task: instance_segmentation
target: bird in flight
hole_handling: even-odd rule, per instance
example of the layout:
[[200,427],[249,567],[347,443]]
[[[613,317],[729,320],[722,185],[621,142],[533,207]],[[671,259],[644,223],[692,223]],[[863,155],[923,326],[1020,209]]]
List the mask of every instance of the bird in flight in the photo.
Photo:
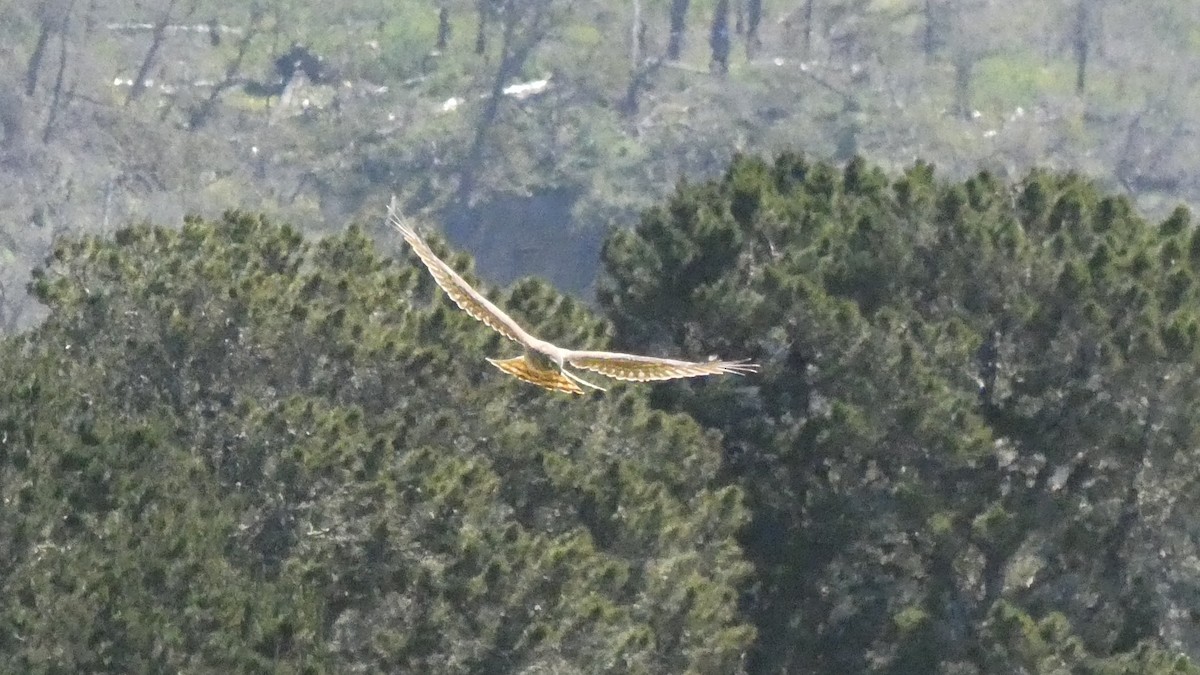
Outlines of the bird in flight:
[[601,391],[606,389],[587,381],[570,371],[568,367],[595,372],[619,380],[643,382],[719,374],[744,374],[756,372],[759,366],[747,361],[719,361],[695,362],[603,351],[585,351],[566,349],[535,337],[471,286],[445,262],[440,259],[410,225],[401,218],[394,197],[388,211],[388,221],[399,231],[427,268],[437,283],[457,305],[471,316],[524,348],[524,354],[515,358],[487,360],[502,371],[524,381],[550,390],[581,395],[585,393],[582,386]]

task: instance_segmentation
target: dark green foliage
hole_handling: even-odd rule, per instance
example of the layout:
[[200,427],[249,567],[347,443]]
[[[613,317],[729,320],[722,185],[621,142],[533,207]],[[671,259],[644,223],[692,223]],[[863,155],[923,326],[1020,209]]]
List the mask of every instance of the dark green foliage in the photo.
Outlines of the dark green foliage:
[[[0,365],[0,489],[6,514],[0,528],[0,670],[7,672],[735,672],[754,632],[736,612],[737,593],[748,570],[733,537],[745,518],[739,488],[718,485],[718,444],[685,416],[652,411],[633,389],[585,401],[541,393],[491,370],[482,357],[510,349],[446,301],[414,259],[397,264],[379,256],[359,228],[315,243],[259,218],[233,213],[216,222],[188,220],[180,231],[142,225],[116,233],[115,241],[63,240],[32,288],[52,312],[47,323],[23,341],[6,343]],[[581,345],[604,345],[606,325],[539,282],[522,282],[500,300],[548,337]]]
[[1200,475],[1194,451],[1200,438],[1195,412],[1199,323],[1195,301],[1195,235],[1182,208],[1157,227],[1140,219],[1123,199],[1104,196],[1080,177],[1036,172],[1012,188],[984,173],[958,184],[937,181],[928,164],[918,163],[892,182],[857,158],[843,169],[785,154],[772,163],[741,157],[720,181],[680,185],[666,207],[651,210],[634,231],[615,234],[603,253],[607,276],[599,292],[621,348],[753,356],[765,365],[759,379],[661,386],[655,404],[691,415],[726,434],[725,476],[745,489],[753,515],[741,538],[756,568],[754,591],[743,604],[760,631],[750,667],[757,672],[1011,673],[1016,672],[1196,672],[1176,651],[1195,646],[1195,626],[1177,618],[1197,589],[1194,486]]
[[[449,303],[414,258],[382,259],[359,228],[314,243],[262,219],[235,213],[175,231],[143,225],[118,232],[113,241],[63,239],[31,286],[51,315],[36,333],[0,344],[0,593],[0,670],[16,672],[558,672],[1195,673],[1199,494],[1197,240],[1185,209],[1156,225],[1079,177],[1036,172],[1011,187],[985,172],[960,183],[941,182],[924,162],[892,178],[859,158],[840,168],[790,153],[773,161],[740,156],[719,181],[680,184],[673,197],[607,242],[601,300],[611,324],[534,280],[491,295],[542,336],[571,345],[642,350],[659,355],[755,357],[762,374],[623,388],[582,400],[548,394],[502,377],[481,360],[515,349]],[[470,278],[470,260],[432,244]]]

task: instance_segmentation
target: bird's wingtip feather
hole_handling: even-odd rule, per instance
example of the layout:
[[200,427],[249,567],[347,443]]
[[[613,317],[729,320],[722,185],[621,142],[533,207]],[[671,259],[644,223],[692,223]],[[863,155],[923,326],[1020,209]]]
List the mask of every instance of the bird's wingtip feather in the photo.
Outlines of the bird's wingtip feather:
[[757,373],[761,367],[759,364],[752,362],[748,359],[730,362],[727,366],[731,372],[740,374]]
[[397,197],[393,194],[387,209],[388,220],[390,224],[404,236],[407,238],[416,236],[415,230],[407,223],[403,219],[400,215],[400,211]]

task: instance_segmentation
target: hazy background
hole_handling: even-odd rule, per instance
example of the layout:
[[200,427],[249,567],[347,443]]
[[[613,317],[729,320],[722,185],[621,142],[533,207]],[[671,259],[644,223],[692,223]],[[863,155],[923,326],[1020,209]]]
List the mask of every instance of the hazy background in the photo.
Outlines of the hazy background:
[[391,192],[444,228],[451,240],[474,253],[485,276],[500,283],[522,275],[543,275],[561,289],[590,297],[601,239],[610,226],[626,226],[681,179],[698,180],[722,170],[734,153],[795,150],[840,161],[857,154],[898,171],[920,156],[953,178],[983,170],[1009,178],[1035,165],[1080,171],[1107,189],[1131,195],[1146,214],[1158,218],[1178,203],[1200,204],[1199,96],[1200,4],[1186,0],[1107,1],[975,0],[622,0],[426,0],[264,0],[239,4],[206,0],[21,0],[0,13],[0,327],[12,331],[39,316],[23,291],[29,272],[63,231],[114,229],[132,221],[177,222],[184,213],[239,208],[279,215],[312,232],[340,231],[350,219],[376,220]]
[[[1035,2],[655,0],[272,1],[265,2],[57,0],[0,7],[0,598],[0,672],[875,673],[882,675],[1200,674],[1200,232],[1187,205],[1199,204],[1196,138],[1200,4],[1193,0]],[[454,305],[382,219],[393,192],[449,262],[534,333],[558,344],[686,358],[749,358],[762,367],[754,376],[624,385],[582,399],[541,391],[499,373],[484,361],[518,352]]]

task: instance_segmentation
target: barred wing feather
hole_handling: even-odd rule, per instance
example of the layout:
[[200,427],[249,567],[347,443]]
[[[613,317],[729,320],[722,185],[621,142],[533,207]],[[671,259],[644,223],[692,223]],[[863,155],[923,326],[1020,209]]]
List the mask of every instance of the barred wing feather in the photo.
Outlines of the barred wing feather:
[[[521,380],[552,390],[579,395],[585,393],[580,384],[602,392],[604,388],[582,379],[561,366],[568,365],[621,380],[641,382],[721,374],[744,374],[756,372],[759,366],[747,361],[721,361],[693,362],[612,352],[567,350],[534,337],[465,281],[458,273],[436,255],[414,229],[400,218],[394,198],[388,210],[389,221],[413,249],[438,284],[458,307],[505,337],[525,346],[526,356],[500,360],[487,359],[497,368]],[[532,362],[526,357],[531,355],[541,355]]]
[[695,362],[602,351],[569,351],[564,354],[564,361],[574,367],[599,373],[615,379],[641,382],[720,374],[744,374],[756,372],[759,366],[745,361],[719,361]]
[[456,305],[473,317],[512,341],[526,345],[532,340],[531,336],[510,317],[477,291],[446,263],[439,258],[413,228],[401,220],[396,209],[394,200],[388,211],[389,221],[402,235],[428,269],[435,280]]

